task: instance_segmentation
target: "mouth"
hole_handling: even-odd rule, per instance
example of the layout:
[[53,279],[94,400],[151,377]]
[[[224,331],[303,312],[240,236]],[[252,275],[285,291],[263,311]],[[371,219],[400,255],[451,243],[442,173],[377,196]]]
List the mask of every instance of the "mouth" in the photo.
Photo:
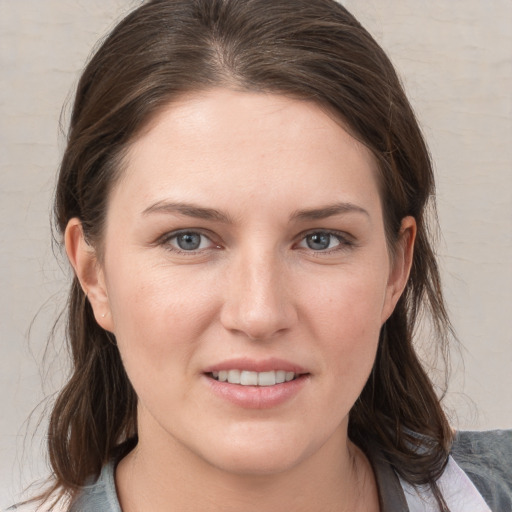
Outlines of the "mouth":
[[232,384],[243,386],[254,386],[265,387],[278,385],[293,381],[306,374],[297,373],[280,369],[260,372],[238,369],[231,369],[229,370],[224,370],[208,372],[207,376],[219,382],[225,382]]
[[204,382],[209,385],[207,389],[221,399],[243,409],[271,409],[279,406],[283,406],[301,395],[303,389],[308,388],[311,381],[312,374],[302,367],[293,362],[278,358],[254,359],[241,357],[219,362],[203,369]]

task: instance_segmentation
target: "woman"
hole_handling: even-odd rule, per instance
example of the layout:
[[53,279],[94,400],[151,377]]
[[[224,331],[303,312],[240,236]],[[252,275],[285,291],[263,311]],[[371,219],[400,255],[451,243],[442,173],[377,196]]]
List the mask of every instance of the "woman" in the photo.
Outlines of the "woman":
[[48,439],[54,478],[42,508],[50,510],[56,501],[70,511],[269,510],[327,511],[486,510],[507,510],[506,480],[479,477],[463,459],[488,441],[458,435],[455,440],[432,385],[413,350],[412,335],[418,314],[430,313],[440,346],[445,348],[450,332],[426,219],[435,186],[427,148],[392,65],[375,41],[343,7],[330,0],[153,0],[142,5],[118,25],[92,58],[78,85],[67,146],[61,167],[55,202],[56,222],[75,273],[69,300],[68,333],[74,372],[54,405]]

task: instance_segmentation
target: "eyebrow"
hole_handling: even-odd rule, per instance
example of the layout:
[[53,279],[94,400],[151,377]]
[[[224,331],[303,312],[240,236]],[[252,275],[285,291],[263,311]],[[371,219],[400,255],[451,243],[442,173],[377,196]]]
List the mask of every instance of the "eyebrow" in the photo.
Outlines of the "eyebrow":
[[340,202],[318,208],[298,210],[293,213],[290,218],[292,220],[319,220],[342,214],[353,213],[357,213],[365,215],[369,217],[368,211],[361,207],[347,202]]
[[223,223],[233,223],[230,217],[221,211],[211,208],[201,207],[191,203],[160,201],[143,210],[143,215],[160,212],[160,213],[179,214],[200,219],[219,221]]
[[[145,209],[142,213],[146,215],[153,213],[179,214],[200,219],[211,220],[217,221],[228,224],[233,223],[232,219],[226,214],[216,209],[198,206],[192,203],[174,202],[160,201]],[[290,217],[290,221],[319,220],[333,216],[350,213],[356,213],[363,214],[369,217],[369,213],[363,208],[354,204],[345,202],[341,202],[318,208],[296,210]]]

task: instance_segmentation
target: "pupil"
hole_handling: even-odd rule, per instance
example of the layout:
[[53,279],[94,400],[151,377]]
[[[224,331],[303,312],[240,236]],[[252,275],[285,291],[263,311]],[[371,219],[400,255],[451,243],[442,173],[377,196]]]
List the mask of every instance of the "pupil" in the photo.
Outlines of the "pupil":
[[177,242],[179,247],[184,250],[196,250],[200,245],[201,239],[201,235],[194,233],[185,233],[177,236]]
[[323,250],[328,248],[330,243],[330,234],[324,233],[316,233],[314,234],[308,235],[307,240],[307,244],[310,249],[319,250]]

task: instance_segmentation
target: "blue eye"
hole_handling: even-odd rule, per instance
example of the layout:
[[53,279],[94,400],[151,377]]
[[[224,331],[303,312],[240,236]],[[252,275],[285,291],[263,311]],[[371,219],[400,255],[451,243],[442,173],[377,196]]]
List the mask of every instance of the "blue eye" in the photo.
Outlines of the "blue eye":
[[184,231],[173,235],[167,239],[166,243],[170,245],[174,249],[180,251],[191,252],[209,248],[214,246],[210,239],[204,235],[200,233],[192,231]]
[[310,233],[304,236],[303,240],[299,243],[299,247],[307,248],[316,251],[324,251],[335,248],[339,246],[344,242],[341,236],[333,233],[323,231],[319,231]]
[[176,236],[176,242],[180,249],[185,250],[196,250],[200,247],[201,243],[201,235],[194,233],[184,233]]
[[315,250],[324,250],[329,248],[331,243],[332,235],[325,233],[314,233],[306,237],[306,242],[309,248]]

